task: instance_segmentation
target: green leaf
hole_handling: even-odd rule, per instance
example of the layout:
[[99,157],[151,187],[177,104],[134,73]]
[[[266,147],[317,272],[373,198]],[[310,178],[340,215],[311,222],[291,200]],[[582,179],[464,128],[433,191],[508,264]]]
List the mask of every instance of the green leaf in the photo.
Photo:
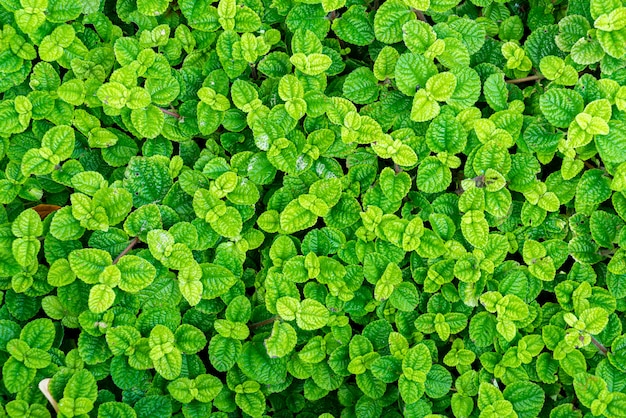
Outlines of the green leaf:
[[[152,78],[154,77],[147,78],[144,86],[148,93],[153,103],[160,106],[167,106],[176,100],[181,91],[180,84],[176,78],[171,76],[166,78]],[[179,26],[181,29],[183,26]]]
[[76,275],[71,268],[69,262],[65,259],[57,259],[50,267],[48,273],[47,280],[50,285],[57,287],[65,286],[71,283],[76,279]]
[[399,90],[406,95],[413,97],[418,90],[424,88],[428,80],[433,76],[437,74],[437,68],[432,61],[422,55],[413,53],[404,53],[398,58],[395,68],[395,76],[397,85]]
[[[180,378],[168,385],[168,390],[172,395],[173,397],[181,402],[188,403],[195,398],[201,402],[210,402],[218,395],[222,388],[222,383],[215,376],[204,374],[196,377],[193,381],[186,378]],[[195,392],[197,393],[195,395],[191,394]]]
[[607,54],[615,58],[621,58],[626,52],[622,42],[626,37],[626,30],[624,30],[623,22],[624,18],[624,12],[621,8],[613,11],[609,14],[599,16],[594,23],[594,26],[598,29],[597,36],[599,43]]
[[176,345],[180,350],[186,354],[193,354],[199,352],[206,345],[207,341],[203,333],[197,328],[188,324],[183,324],[176,330],[175,335]]
[[432,361],[429,349],[423,344],[418,344],[408,350],[402,362],[402,371],[404,376],[410,381],[423,384],[427,379],[427,375],[432,366]]
[[280,227],[287,233],[291,233],[306,229],[314,225],[318,217],[309,210],[303,207],[298,200],[293,200],[288,204],[280,215]]
[[137,414],[130,405],[120,402],[107,402],[100,405],[98,409],[98,418],[118,417],[125,418],[136,418]]
[[266,402],[265,397],[261,391],[258,391],[250,393],[237,393],[235,396],[236,405],[240,407],[242,411],[254,417],[258,417],[262,416],[265,410],[266,406]]
[[245,375],[263,384],[280,384],[286,376],[287,371],[285,358],[270,358],[261,342],[246,342],[237,363]]
[[144,259],[133,255],[126,255],[119,259],[116,265],[121,273],[121,280],[118,287],[125,292],[135,293],[150,285],[156,276],[156,268],[150,263]]
[[485,347],[491,345],[496,335],[496,321],[494,317],[486,312],[479,313],[481,314],[473,316],[470,322],[470,337],[478,346]]
[[26,343],[30,348],[39,349],[45,351],[49,350],[52,346],[55,338],[56,332],[53,324],[51,320],[44,318],[40,319],[37,319],[30,322],[23,327],[20,336],[20,340]]
[[174,238],[169,232],[161,230],[152,230],[148,232],[147,239],[151,254],[158,260],[168,267],[180,270],[187,266],[192,260],[193,256],[190,249],[184,244],[180,243],[176,243]]
[[484,82],[483,91],[486,101],[493,110],[498,111],[504,110],[508,108],[508,91],[502,74],[495,73],[489,76]]
[[29,368],[21,362],[12,357],[10,357],[4,364],[2,368],[3,382],[7,390],[11,393],[16,393],[27,388],[28,386],[33,380],[35,378],[36,370]]
[[212,32],[219,28],[218,16],[217,9],[210,4],[200,3],[189,0],[182,0],[179,4],[181,11],[187,20],[188,24],[193,28],[203,31]]
[[443,398],[450,390],[452,383],[452,375],[442,366],[435,363],[427,375],[427,379],[425,383],[425,391],[427,396],[434,399]]
[[325,54],[317,53],[306,55],[302,53],[297,53],[291,56],[290,61],[297,69],[307,75],[312,76],[318,75],[329,69],[332,63],[331,58]]
[[411,115],[411,120],[418,122],[426,122],[436,117],[440,112],[440,106],[431,95],[430,98],[426,90],[418,90],[414,97]]
[[137,8],[140,13],[147,16],[157,16],[163,14],[167,9],[169,5],[169,0],[139,0],[137,3]]
[[304,330],[313,330],[321,328],[325,326],[330,318],[330,315],[326,307],[314,299],[304,299],[301,303],[297,312],[296,313],[296,322],[299,327]]
[[424,54],[437,39],[437,35],[431,26],[420,20],[411,20],[403,25],[403,31],[404,43],[406,44],[410,51],[419,54]]
[[19,214],[18,216],[11,225],[11,232],[17,237],[23,238],[24,237],[35,237],[43,235],[43,225],[39,216],[35,210],[31,209],[27,209]]
[[383,194],[391,201],[398,201],[405,197],[411,188],[411,179],[409,175],[404,172],[395,174],[391,168],[384,168],[380,175],[380,183]]
[[538,385],[528,382],[514,382],[513,384],[507,385],[503,392],[504,398],[512,404],[513,408],[519,417],[532,417],[537,416],[540,412],[542,410],[545,398],[545,393]]
[[105,212],[110,225],[116,225],[124,220],[132,208],[132,194],[123,188],[110,188],[107,187],[99,189],[94,195],[93,200],[93,205],[96,207],[103,208]]
[[68,257],[69,264],[72,270],[76,275],[80,279],[87,283],[92,284],[98,283],[98,279],[100,275],[106,267],[112,265],[112,259],[109,253],[102,250],[89,248],[91,249],[82,249],[72,251]]
[[203,285],[202,299],[214,299],[226,293],[237,281],[237,279],[231,271],[221,266],[214,264],[201,264],[202,272],[202,276],[201,281]]
[[441,102],[446,101],[451,97],[456,88],[457,80],[454,74],[450,72],[443,72],[430,77],[427,82],[425,87],[427,92],[432,96],[434,100]]
[[143,137],[150,138],[155,138],[160,134],[163,129],[165,120],[163,111],[151,104],[144,108],[136,108],[132,110],[130,115],[133,126]]
[[194,268],[185,268],[179,272],[178,280],[179,290],[190,305],[195,306],[201,301],[203,292],[203,284],[197,276],[197,270],[199,267]]
[[151,157],[135,157],[131,158],[125,171],[124,186],[132,195],[134,207],[139,207],[148,204],[161,202],[172,185],[172,179],[169,173],[169,168],[160,156],[153,156]]
[[242,323],[238,322],[234,322],[226,320],[222,320],[218,319],[214,324],[216,331],[221,335],[225,337],[238,339],[239,340],[243,340],[247,338],[249,334],[249,329]]
[[118,109],[122,109],[126,104],[128,95],[128,91],[127,87],[123,84],[116,82],[111,82],[104,84],[98,88],[97,92],[97,96],[100,101],[104,104],[111,107]]
[[[72,205],[71,210],[73,218],[79,221],[81,227],[86,229],[95,230],[107,231],[109,227],[109,221],[105,208],[96,206],[92,200],[86,195],[79,193],[74,193],[71,197],[71,201]],[[70,221],[69,217],[66,221]]]
[[75,372],[68,380],[63,391],[63,397],[75,399],[82,398],[95,403],[97,396],[97,385],[94,376],[87,369],[82,369]]
[[402,2],[397,0],[392,0],[384,3],[378,9],[374,18],[374,32],[377,39],[382,42],[388,44],[392,44],[402,40],[402,28],[405,23],[415,18],[409,7]]
[[297,341],[297,333],[289,323],[274,322],[271,334],[264,342],[268,355],[272,358],[285,356],[292,352],[296,345]]
[[231,94],[233,102],[237,107],[247,113],[251,111],[255,101],[258,99],[258,94],[255,88],[249,83],[242,80],[236,80],[231,87]]
[[282,100],[287,101],[292,99],[304,97],[304,90],[301,83],[295,76],[291,75],[287,75],[282,77],[279,83],[278,89],[278,93]]
[[556,88],[546,91],[540,98],[540,106],[543,114],[550,123],[557,127],[566,128],[574,120],[575,116],[583,111],[584,105],[583,99],[579,94],[572,90]]
[[337,19],[332,22],[332,28],[339,38],[348,43],[360,46],[364,46],[370,44],[374,39],[375,35],[374,30],[374,26],[366,12],[365,7],[358,5],[353,5]]
[[437,153],[446,152],[450,154],[454,154],[462,152],[465,147],[467,135],[461,124],[453,117],[446,114],[435,118],[429,126],[426,135],[426,141],[431,151]]
[[162,216],[156,204],[148,204],[140,207],[129,215],[124,222],[124,230],[131,236],[137,236],[145,242],[147,239],[147,234],[150,230],[162,228]]
[[83,104],[85,97],[86,91],[84,83],[78,79],[73,79],[64,83],[59,87],[58,92],[60,98],[64,101],[75,106],[79,106]]
[[595,0],[590,3],[590,11],[592,19],[598,19],[601,15],[610,13],[621,6],[620,2],[612,0]]
[[435,157],[427,157],[420,163],[416,180],[417,189],[427,193],[435,193],[443,191],[452,183],[452,175],[450,169]]
[[598,334],[605,328],[608,323],[609,319],[608,314],[604,309],[600,308],[590,308],[583,311],[580,315],[580,319],[585,325],[585,331],[586,331],[593,335]]
[[134,87],[129,90],[128,96],[129,95],[126,105],[129,109],[137,109],[144,108],[150,105],[151,101],[150,95],[146,89],[139,87]]
[[104,312],[112,306],[114,302],[115,298],[115,293],[112,288],[104,284],[97,284],[91,288],[89,295],[89,308],[92,312],[96,313],[100,313]]
[[622,336],[626,269],[626,121],[626,8],[620,1],[520,2],[481,0],[391,0],[376,3],[340,0],[205,1],[137,0],[0,0],[0,312],[1,416],[51,416],[35,385],[45,382],[61,416],[184,417],[288,415],[378,417],[569,417],[626,415],[626,338]]
[[589,170],[584,173],[577,186],[576,193],[576,200],[575,202],[577,211],[588,213],[592,211],[601,203],[608,199],[611,195],[610,188],[610,180],[606,177],[604,177],[602,170]]
[[221,216],[218,221],[212,222],[211,223],[212,228],[219,234],[224,237],[230,238],[234,238],[238,236],[241,232],[243,227],[243,222],[241,215],[237,209],[230,207],[226,207],[224,212]]
[[41,243],[37,239],[32,237],[26,238],[17,238],[13,243],[11,247],[13,252],[13,256],[18,263],[23,267],[27,267],[37,261],[37,255],[41,247]]
[[220,335],[215,335],[211,340],[209,344],[209,354],[212,365],[219,371],[225,371],[230,369],[235,363],[241,351],[241,342],[237,340],[223,337]]
[[379,90],[378,81],[373,72],[367,68],[363,67],[362,66],[349,74],[344,83],[343,88],[343,93],[346,98],[357,104],[367,104],[375,101],[378,97]]
[[387,79],[395,78],[395,67],[400,55],[395,48],[389,46],[385,46],[379,53],[374,64],[373,68],[373,72],[375,76],[379,81],[383,81]]
[[624,154],[626,150],[626,136],[624,133],[623,129],[626,128],[624,122],[613,120],[608,122],[609,129],[609,133],[595,136],[595,142],[599,153],[603,161],[616,164],[626,161]]
[[575,84],[578,78],[576,71],[573,67],[567,66],[561,58],[553,56],[545,56],[540,63],[540,70],[548,79],[555,80],[558,84],[571,85]]
[[591,375],[583,371],[581,371],[574,376],[574,388],[579,399],[583,405],[590,407],[593,401],[597,399],[602,391],[606,389],[606,382],[599,377]]
[[374,291],[374,300],[385,300],[389,298],[394,291],[396,286],[402,282],[402,275],[400,270],[395,264],[389,263],[386,268],[381,277],[377,282]]
[[166,327],[159,324],[150,332],[149,342],[150,346],[150,357],[154,364],[156,371],[167,380],[173,380],[180,375],[182,368],[182,354],[177,348],[173,346],[174,342],[174,334]]
[[463,237],[471,244],[477,248],[483,248],[487,243],[487,239],[489,236],[489,225],[486,220],[484,213],[476,210],[471,210],[464,214],[461,223],[461,229],[463,232]]
[[114,356],[119,356],[132,351],[128,350],[132,348],[138,343],[141,338],[141,334],[135,328],[128,326],[118,326],[109,330],[106,335],[106,341]]
[[281,317],[282,318],[290,321],[296,319],[296,314],[300,308],[300,302],[297,298],[286,296],[284,296],[279,298],[276,302],[276,310]]

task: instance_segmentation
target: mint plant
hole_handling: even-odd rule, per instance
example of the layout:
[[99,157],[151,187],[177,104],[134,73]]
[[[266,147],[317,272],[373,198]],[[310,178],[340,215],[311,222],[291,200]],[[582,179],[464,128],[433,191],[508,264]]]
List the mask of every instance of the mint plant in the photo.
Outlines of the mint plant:
[[626,6],[618,0],[521,1],[461,0],[221,0],[212,2],[192,0],[0,0],[0,417],[215,417],[240,416],[530,418],[626,417],[626,336],[623,329],[626,297]]

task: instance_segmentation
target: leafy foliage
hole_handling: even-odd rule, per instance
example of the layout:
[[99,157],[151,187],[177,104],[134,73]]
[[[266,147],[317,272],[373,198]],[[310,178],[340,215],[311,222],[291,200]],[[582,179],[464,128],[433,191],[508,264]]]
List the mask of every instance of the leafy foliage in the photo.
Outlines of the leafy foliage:
[[626,227],[626,6],[619,0],[518,1],[464,0],[214,0],[0,0],[0,417],[293,417],[608,417],[626,417]]

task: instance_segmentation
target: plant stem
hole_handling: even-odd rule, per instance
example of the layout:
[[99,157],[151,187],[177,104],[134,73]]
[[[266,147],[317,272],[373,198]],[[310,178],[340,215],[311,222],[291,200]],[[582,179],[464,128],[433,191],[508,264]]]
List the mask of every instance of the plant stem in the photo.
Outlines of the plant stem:
[[512,84],[519,84],[531,81],[535,81],[540,80],[545,78],[546,77],[540,74],[536,74],[538,75],[533,75],[517,79],[508,80],[505,82]]
[[608,351],[606,347],[595,338],[596,337],[591,336],[591,341],[598,349],[603,355],[606,355]]
[[113,264],[115,264],[125,255],[130,251],[132,250],[135,245],[139,242],[139,238],[135,237],[121,253],[114,259]]
[[158,108],[165,114],[171,116],[175,118],[179,119],[182,117],[178,113],[172,110],[165,109],[163,108]]
[[427,21],[425,16],[422,11],[416,9],[412,9],[413,12],[419,20],[420,20],[427,23]]
[[607,257],[611,256],[615,254],[615,250],[613,249],[602,249],[597,252],[599,255]]
[[254,329],[257,328],[270,324],[274,322],[280,318],[277,314],[276,316],[274,316],[265,320],[254,323],[250,325],[249,326],[250,329]]
[[584,163],[584,165],[588,168],[592,169],[596,169],[598,167],[596,167],[589,162],[590,161],[585,160]]

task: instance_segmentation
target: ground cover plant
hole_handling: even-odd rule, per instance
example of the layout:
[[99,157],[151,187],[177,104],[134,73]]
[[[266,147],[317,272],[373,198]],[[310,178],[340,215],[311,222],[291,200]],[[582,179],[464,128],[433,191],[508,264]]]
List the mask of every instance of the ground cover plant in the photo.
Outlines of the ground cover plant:
[[626,217],[626,8],[621,0],[304,0],[0,0],[0,367],[0,417],[292,417],[557,417],[626,417],[626,336],[623,331],[626,302]]

